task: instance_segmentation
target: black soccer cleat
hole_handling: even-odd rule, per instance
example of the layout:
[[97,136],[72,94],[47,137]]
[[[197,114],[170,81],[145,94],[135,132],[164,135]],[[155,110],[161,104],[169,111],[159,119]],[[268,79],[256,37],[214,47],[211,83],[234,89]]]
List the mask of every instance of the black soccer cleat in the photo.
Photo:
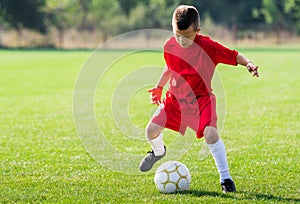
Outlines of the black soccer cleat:
[[233,180],[229,179],[225,179],[224,182],[221,183],[221,185],[223,193],[232,192],[236,192],[236,190],[235,185]]
[[155,162],[156,164],[156,162],[164,157],[166,153],[166,147],[164,146],[165,151],[163,155],[157,156],[156,157],[153,150],[148,152],[148,153],[142,160],[140,164],[140,171],[145,172],[150,171],[153,166]]

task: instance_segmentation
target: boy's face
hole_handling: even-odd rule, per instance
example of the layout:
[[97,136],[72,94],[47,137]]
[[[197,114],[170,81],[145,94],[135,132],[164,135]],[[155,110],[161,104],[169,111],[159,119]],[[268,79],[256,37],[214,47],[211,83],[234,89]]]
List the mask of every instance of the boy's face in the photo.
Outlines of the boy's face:
[[194,28],[192,24],[188,29],[184,30],[180,30],[178,29],[176,24],[174,25],[173,23],[173,32],[175,36],[177,42],[181,47],[186,48],[187,48],[193,44],[196,35],[200,30],[200,28],[197,28],[197,30],[194,30]]

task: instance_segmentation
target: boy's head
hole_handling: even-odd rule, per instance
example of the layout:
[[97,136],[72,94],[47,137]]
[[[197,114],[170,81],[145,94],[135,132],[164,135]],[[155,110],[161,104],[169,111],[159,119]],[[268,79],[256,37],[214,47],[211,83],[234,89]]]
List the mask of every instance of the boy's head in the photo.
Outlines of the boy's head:
[[179,5],[175,10],[173,14],[172,23],[173,31],[177,41],[181,46],[185,48],[190,46],[193,42],[197,33],[200,31],[200,26],[199,28],[200,20],[199,13],[195,7],[186,5]]

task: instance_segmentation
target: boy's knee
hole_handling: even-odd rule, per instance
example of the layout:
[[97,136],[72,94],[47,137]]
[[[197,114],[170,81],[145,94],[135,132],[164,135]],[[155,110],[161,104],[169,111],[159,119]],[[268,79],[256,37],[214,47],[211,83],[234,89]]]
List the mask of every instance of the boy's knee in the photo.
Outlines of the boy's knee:
[[148,124],[145,131],[146,139],[151,140],[155,139],[160,133],[162,129],[163,128],[155,124],[150,122],[149,124],[148,122]]
[[219,136],[216,128],[215,127],[207,126],[204,131],[204,137],[207,144],[212,144],[216,143],[219,139]]

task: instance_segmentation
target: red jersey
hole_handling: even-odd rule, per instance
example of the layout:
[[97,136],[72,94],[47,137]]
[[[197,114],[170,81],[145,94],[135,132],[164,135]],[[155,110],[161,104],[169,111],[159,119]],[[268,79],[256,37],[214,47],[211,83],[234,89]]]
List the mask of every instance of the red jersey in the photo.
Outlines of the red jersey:
[[234,50],[231,50],[205,36],[197,34],[193,44],[187,48],[182,48],[176,41],[175,37],[172,37],[165,42],[164,49],[164,57],[168,68],[172,73],[170,81],[169,90],[176,98],[179,102],[182,98],[187,102],[193,101],[196,97],[197,99],[201,97],[212,93],[211,83],[215,68],[218,63],[222,63],[232,65],[237,65],[237,61],[236,59],[238,52]]

